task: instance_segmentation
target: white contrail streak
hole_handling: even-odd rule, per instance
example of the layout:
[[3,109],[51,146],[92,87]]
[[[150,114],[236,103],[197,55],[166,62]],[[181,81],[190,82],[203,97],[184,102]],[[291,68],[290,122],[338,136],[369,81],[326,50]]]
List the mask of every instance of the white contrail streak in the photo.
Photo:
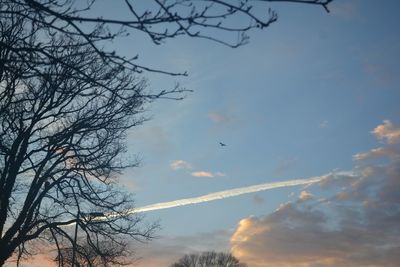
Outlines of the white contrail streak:
[[[104,220],[111,217],[118,217],[124,214],[140,213],[183,206],[196,204],[233,197],[245,194],[268,190],[278,188],[302,185],[307,185],[319,182],[327,178],[335,178],[338,176],[343,176],[354,177],[356,174],[350,171],[343,171],[341,172],[336,172],[330,173],[326,175],[313,177],[305,179],[298,179],[286,181],[273,182],[256,185],[245,187],[231,189],[212,193],[196,197],[176,200],[167,202],[163,202],[126,210],[121,213],[117,212],[108,213],[103,217],[98,217],[93,220]],[[74,223],[70,224],[74,226]]]
[[127,211],[129,213],[136,213],[152,211],[171,208],[183,206],[196,204],[206,202],[233,197],[245,194],[278,188],[292,186],[305,185],[314,183],[319,182],[323,179],[327,177],[327,175],[322,176],[314,177],[306,179],[300,179],[285,181],[267,183],[245,187],[238,188],[221,191],[208,194],[201,196],[191,198],[187,198],[178,200],[153,204],[137,208],[132,209]]
[[238,188],[221,191],[212,193],[197,197],[189,198],[166,202],[159,203],[145,206],[130,210],[129,212],[135,213],[141,212],[145,212],[176,207],[189,205],[212,201],[241,195],[251,193],[283,187],[303,185],[314,183],[321,181],[323,177],[315,177],[307,179],[301,179],[286,181],[267,183],[245,187]]

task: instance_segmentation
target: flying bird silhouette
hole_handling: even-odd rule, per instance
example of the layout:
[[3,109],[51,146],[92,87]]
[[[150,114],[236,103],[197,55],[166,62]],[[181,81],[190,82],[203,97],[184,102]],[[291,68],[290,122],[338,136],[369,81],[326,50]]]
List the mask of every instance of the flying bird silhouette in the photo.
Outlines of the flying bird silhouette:
[[227,145],[221,142],[219,142],[220,146],[222,146],[222,147]]

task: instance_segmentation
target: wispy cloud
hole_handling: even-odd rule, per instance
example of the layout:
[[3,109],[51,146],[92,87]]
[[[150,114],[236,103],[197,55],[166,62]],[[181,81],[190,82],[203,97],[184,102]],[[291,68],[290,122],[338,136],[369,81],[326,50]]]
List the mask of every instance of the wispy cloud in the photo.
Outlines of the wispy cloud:
[[397,147],[388,146],[390,147],[380,147],[372,149],[370,151],[358,153],[353,156],[354,161],[355,160],[362,161],[369,159],[378,158],[385,156],[392,157],[398,157],[400,154],[400,149]]
[[192,164],[190,164],[190,163],[183,160],[173,160],[170,164],[170,168],[174,170],[183,169],[190,169],[192,168]]

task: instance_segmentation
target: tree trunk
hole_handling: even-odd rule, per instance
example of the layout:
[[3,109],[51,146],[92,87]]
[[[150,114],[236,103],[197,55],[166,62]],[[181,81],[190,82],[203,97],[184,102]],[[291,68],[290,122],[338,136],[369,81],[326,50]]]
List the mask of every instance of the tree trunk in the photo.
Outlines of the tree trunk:
[[4,243],[3,239],[1,242],[0,240],[0,266],[3,266],[5,264],[6,260],[10,258],[13,252],[13,251],[10,247],[5,244]]

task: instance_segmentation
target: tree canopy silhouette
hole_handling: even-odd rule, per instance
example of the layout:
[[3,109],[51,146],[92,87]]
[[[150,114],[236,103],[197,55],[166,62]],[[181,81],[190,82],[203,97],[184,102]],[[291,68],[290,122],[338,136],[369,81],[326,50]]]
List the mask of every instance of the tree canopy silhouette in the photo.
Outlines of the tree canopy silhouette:
[[212,251],[210,252],[204,252],[200,254],[189,254],[184,256],[175,263],[169,267],[246,267],[247,265],[241,262],[231,254],[229,253],[216,252]]
[[[185,89],[177,87],[152,93],[148,89],[142,72],[157,72],[172,75],[185,75],[138,64],[135,56],[128,58],[108,49],[110,41],[142,31],[154,44],[160,44],[168,39],[183,36],[208,39],[232,47],[243,45],[248,41],[247,32],[255,28],[265,28],[277,20],[277,13],[270,9],[260,15],[259,8],[274,0],[257,1],[193,0],[151,0],[140,5],[131,0],[120,1],[114,4],[125,5],[130,17],[121,19],[111,18],[103,14],[92,16],[90,11],[100,1],[48,0],[0,0],[0,267],[15,253],[18,261],[23,255],[29,255],[30,242],[39,239],[53,247],[58,254],[60,265],[64,265],[62,254],[65,248],[90,246],[93,251],[101,252],[101,243],[110,242],[116,246],[126,248],[127,237],[137,240],[150,239],[158,225],[142,225],[142,217],[131,212],[133,207],[132,197],[118,187],[117,175],[125,168],[136,166],[138,161],[124,159],[126,130],[141,124],[146,119],[142,114],[148,103],[161,98],[181,99]],[[331,0],[275,0],[275,2],[289,2],[319,6],[328,11],[327,6]],[[220,32],[231,33],[239,36],[233,43],[223,38]],[[250,23],[236,23],[250,19]],[[239,18],[235,23],[231,18]]]

